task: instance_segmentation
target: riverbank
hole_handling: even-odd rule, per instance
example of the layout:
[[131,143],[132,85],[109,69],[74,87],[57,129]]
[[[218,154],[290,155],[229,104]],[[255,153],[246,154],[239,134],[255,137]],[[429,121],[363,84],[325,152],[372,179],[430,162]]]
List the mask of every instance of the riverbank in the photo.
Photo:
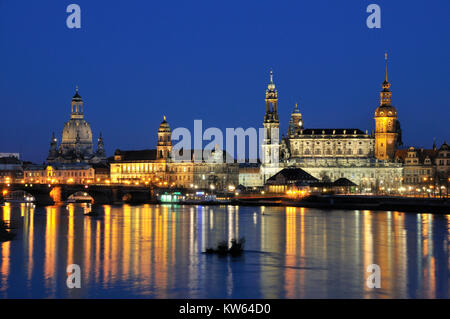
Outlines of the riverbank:
[[320,195],[316,196],[311,196],[301,200],[288,199],[283,197],[276,197],[261,199],[262,198],[250,199],[251,198],[241,199],[237,198],[232,200],[232,204],[246,206],[290,206],[310,208],[331,209],[329,210],[340,209],[363,210],[398,211],[404,212],[425,213],[450,214],[450,201],[447,199],[423,198],[399,197],[377,196],[363,196],[353,195],[349,196],[341,195]]

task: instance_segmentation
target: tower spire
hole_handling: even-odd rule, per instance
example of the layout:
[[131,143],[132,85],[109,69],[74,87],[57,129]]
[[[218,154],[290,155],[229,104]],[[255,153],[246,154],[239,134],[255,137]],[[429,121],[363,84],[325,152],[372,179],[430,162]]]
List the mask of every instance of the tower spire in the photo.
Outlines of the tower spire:
[[384,81],[382,84],[382,90],[380,94],[381,100],[381,105],[391,105],[391,94],[392,94],[389,89],[390,89],[390,83],[388,82],[387,73],[387,52],[385,52],[385,76]]
[[277,93],[274,82],[273,81],[273,72],[274,71],[270,70],[270,81],[267,87],[266,94],[266,112],[264,120],[265,122],[268,121],[278,122],[277,104],[278,98]]
[[385,82],[388,82],[387,73],[387,61],[388,55],[386,51],[385,54]]

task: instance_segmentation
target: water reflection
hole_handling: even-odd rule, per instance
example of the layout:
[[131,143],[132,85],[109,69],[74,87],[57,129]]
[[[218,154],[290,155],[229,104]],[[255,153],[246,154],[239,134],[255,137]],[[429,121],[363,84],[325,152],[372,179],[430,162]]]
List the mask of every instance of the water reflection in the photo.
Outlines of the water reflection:
[[[33,205],[3,206],[0,216],[15,228],[18,237],[13,241],[0,244],[0,297],[114,298],[119,297],[183,298],[218,298],[222,297],[247,298],[449,298],[449,265],[450,215],[408,214],[397,212],[350,211],[325,211],[313,209],[297,208],[219,206],[215,207],[158,205],[93,207],[73,204],[66,206],[52,206],[36,209]],[[246,253],[240,258],[225,258],[201,254],[209,247],[216,246],[219,241],[242,237],[246,238]],[[66,285],[66,266],[74,263],[80,265],[82,272],[82,289],[68,289]],[[367,266],[377,263],[381,268],[381,289],[371,289],[366,286]],[[98,212],[98,216],[84,216],[92,210]]]

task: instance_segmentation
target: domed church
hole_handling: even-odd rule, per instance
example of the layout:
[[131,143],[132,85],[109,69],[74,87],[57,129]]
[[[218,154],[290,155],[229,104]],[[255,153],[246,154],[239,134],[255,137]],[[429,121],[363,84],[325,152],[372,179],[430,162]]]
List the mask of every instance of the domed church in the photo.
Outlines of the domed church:
[[50,145],[50,150],[47,159],[47,163],[95,163],[104,162],[106,158],[103,141],[101,134],[98,139],[96,152],[93,151],[92,132],[90,125],[84,120],[83,105],[83,101],[78,91],[78,86],[76,92],[72,99],[71,106],[71,115],[70,119],[63,128],[61,145],[58,148],[56,139],[53,133]]

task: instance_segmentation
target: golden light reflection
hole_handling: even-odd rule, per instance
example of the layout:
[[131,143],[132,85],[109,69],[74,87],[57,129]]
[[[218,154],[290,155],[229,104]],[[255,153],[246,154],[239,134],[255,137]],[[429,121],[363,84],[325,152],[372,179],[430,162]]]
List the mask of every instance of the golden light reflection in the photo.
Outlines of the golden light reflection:
[[[286,207],[286,245],[285,262],[286,266],[295,267],[297,264],[297,260],[298,258],[296,254],[297,252],[297,213],[295,207]],[[296,281],[296,275],[299,271],[294,268],[289,268],[287,267],[285,273],[285,282],[286,298],[295,298],[295,287],[297,286]]]
[[84,246],[83,249],[84,255],[83,257],[84,265],[83,269],[84,279],[85,282],[88,282],[90,277],[91,271],[91,258],[92,244],[92,232],[93,232],[91,227],[92,223],[92,219],[90,218],[84,218],[84,223],[83,227],[85,232],[83,242]]
[[433,253],[433,215],[429,214],[421,214],[422,225],[423,247],[422,260],[426,261],[423,268],[423,279],[424,289],[427,293],[426,298],[435,298],[436,280],[435,257]]
[[102,255],[104,260],[103,265],[103,285],[106,289],[110,278],[111,267],[112,262],[111,253],[111,235],[112,237],[111,228],[111,205],[104,205],[104,224],[103,243],[104,241]]
[[[8,285],[8,279],[10,274],[11,242],[7,240],[7,242],[0,243],[1,260],[0,269],[0,291],[6,290],[9,286]],[[2,207],[3,211],[2,217],[4,222],[9,222],[11,217],[11,207],[8,205],[6,205]]]
[[34,214],[35,210],[33,204],[28,210],[25,215],[24,228],[24,242],[26,242],[25,250],[26,254],[28,268],[27,266],[27,278],[30,285],[32,285],[30,281],[32,277],[34,264],[33,260],[34,232]]
[[67,265],[73,264],[74,263],[73,259],[74,249],[74,214],[75,208],[73,204],[71,204],[67,206],[67,208],[69,213],[68,216],[68,221],[67,242]]
[[58,233],[57,231],[58,219],[59,214],[57,212],[56,207],[52,206],[53,207],[46,207],[46,216],[45,239],[45,249],[44,268],[44,272],[45,284],[47,289],[53,288],[55,277],[54,279],[56,265],[58,241],[57,237]]
[[0,282],[1,284],[0,288],[0,292],[8,288],[8,281],[10,269],[10,257],[11,243],[9,240],[8,242],[4,242],[0,244],[1,254],[1,261],[0,272],[1,278]]
[[[366,271],[369,265],[374,264],[373,240],[372,221],[371,211],[363,211],[363,267],[364,279],[368,276]],[[366,285],[364,285],[364,289],[366,293],[364,296],[366,298],[370,297],[373,290]]]
[[[2,206],[2,219],[17,221],[24,228],[19,241],[0,243],[0,291],[9,289],[16,268],[23,273],[28,291],[41,277],[47,298],[58,294],[55,283],[61,279],[61,269],[70,263],[79,263],[82,269],[83,281],[100,290],[116,289],[122,285],[128,285],[127,293],[158,298],[171,298],[180,285],[187,293],[200,294],[203,289],[223,289],[225,296],[233,296],[238,286],[235,265],[248,262],[261,273],[248,275],[256,280],[252,283],[263,298],[303,298],[311,296],[326,296],[337,289],[332,285],[345,283],[356,297],[409,297],[408,293],[431,298],[438,297],[442,284],[439,277],[443,266],[447,271],[448,246],[450,242],[450,216],[435,216],[428,214],[408,214],[397,212],[377,212],[365,211],[326,213],[305,208],[265,208],[264,216],[253,208],[185,206],[170,205],[116,206],[100,206],[101,218],[84,217],[78,204],[65,207],[49,207],[35,215],[33,206]],[[223,262],[213,257],[205,259],[201,251],[223,239],[239,237],[239,230],[246,236],[249,249],[263,252],[263,254],[250,253],[220,268],[222,273],[205,282],[202,270],[217,271],[217,264]],[[366,286],[367,266],[373,263],[381,265],[382,289],[376,292]],[[442,228],[444,234],[432,234]],[[256,213],[258,224],[252,223]],[[20,267],[13,263],[21,259]],[[435,238],[442,238],[444,242],[437,242]],[[317,282],[327,283],[320,286]]]

